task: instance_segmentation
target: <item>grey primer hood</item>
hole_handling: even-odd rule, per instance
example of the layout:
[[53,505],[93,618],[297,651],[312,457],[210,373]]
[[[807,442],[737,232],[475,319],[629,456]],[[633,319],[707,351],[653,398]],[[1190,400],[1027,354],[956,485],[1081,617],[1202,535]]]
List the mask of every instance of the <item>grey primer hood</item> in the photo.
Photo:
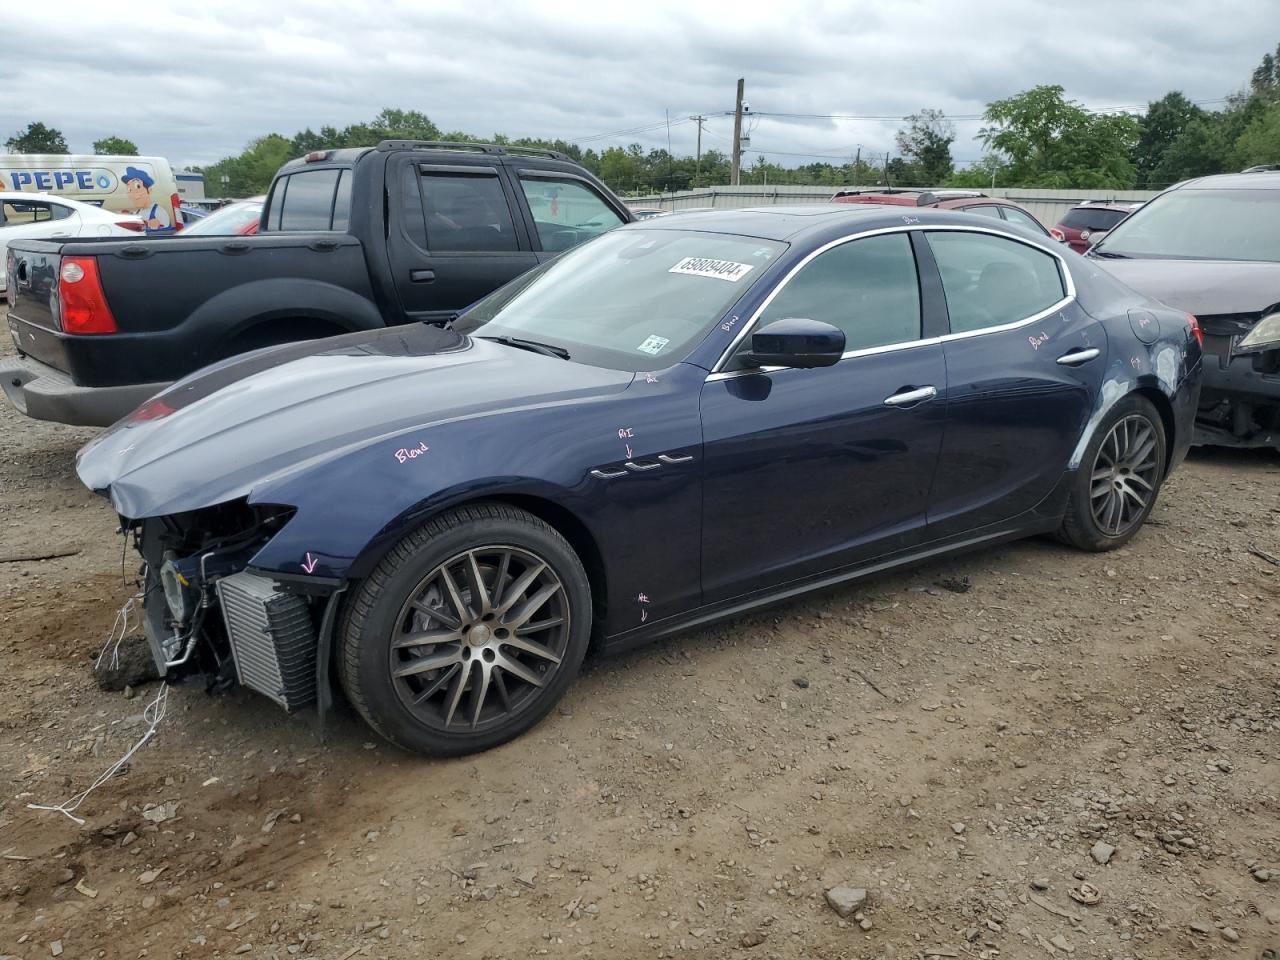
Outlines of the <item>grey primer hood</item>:
[[108,494],[117,512],[125,518],[140,519],[200,509],[262,491],[380,441],[430,425],[567,402],[622,391],[633,381],[635,374],[551,358],[419,323],[257,351],[207,368],[168,388],[83,448],[76,459],[79,478],[91,489]]

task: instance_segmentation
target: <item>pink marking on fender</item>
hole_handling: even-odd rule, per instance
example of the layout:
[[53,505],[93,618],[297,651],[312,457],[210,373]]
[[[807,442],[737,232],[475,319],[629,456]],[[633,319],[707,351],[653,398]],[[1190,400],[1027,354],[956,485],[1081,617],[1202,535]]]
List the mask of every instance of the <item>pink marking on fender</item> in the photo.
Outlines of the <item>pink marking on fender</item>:
[[318,558],[313,558],[311,554],[307,551],[306,556],[306,561],[300,564],[305,573],[312,574],[318,562]]
[[430,449],[425,442],[420,442],[418,446],[407,448],[401,448],[395,451],[394,455],[398,463],[403,464],[424,454]]
[[620,439],[624,439],[634,437],[634,430],[630,427],[623,428],[618,428],[617,434]]
[[632,448],[630,444],[625,444],[626,454],[627,459],[631,459],[633,457],[633,453]]
[[651,384],[659,382],[659,378],[652,373],[645,373],[645,380],[646,384]]
[[1041,332],[1039,336],[1033,335],[1028,336],[1028,341],[1033,348],[1034,349],[1038,350],[1039,346],[1045,343],[1049,340],[1048,334]]

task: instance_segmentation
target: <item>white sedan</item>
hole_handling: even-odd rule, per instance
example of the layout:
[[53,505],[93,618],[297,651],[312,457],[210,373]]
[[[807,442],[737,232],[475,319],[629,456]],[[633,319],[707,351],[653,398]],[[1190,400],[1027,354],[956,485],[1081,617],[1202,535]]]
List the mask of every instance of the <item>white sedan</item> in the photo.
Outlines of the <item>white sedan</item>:
[[42,193],[29,193],[0,191],[0,292],[7,288],[6,257],[8,242],[18,239],[51,239],[102,236],[135,236],[144,232],[144,226],[139,217],[111,212],[83,202]]

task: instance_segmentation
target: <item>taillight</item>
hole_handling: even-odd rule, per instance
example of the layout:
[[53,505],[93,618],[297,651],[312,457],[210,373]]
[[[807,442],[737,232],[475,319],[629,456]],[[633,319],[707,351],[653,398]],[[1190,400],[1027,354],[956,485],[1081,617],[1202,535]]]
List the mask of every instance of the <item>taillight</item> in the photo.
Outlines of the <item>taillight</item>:
[[159,419],[166,417],[174,412],[174,408],[156,397],[145,402],[128,415],[127,420],[132,421],[145,421]]
[[60,274],[59,292],[62,328],[65,332],[75,334],[103,334],[118,332],[118,327],[104,295],[100,281],[96,259],[92,257],[68,257],[63,258]]
[[1200,346],[1203,347],[1204,339],[1204,334],[1197,317],[1193,314],[1188,313],[1187,318],[1192,334],[1195,338]]
[[116,220],[115,225],[124,229],[140,233],[145,231],[145,224],[140,220],[126,219]]
[[1052,238],[1060,242],[1065,242],[1066,238],[1065,233],[1056,226],[1051,228],[1049,232]]

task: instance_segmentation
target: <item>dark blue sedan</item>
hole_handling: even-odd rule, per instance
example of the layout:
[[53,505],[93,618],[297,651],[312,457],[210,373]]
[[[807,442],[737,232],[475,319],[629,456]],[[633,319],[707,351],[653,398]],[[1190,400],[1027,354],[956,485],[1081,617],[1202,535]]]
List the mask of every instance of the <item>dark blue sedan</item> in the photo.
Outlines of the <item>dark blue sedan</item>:
[[1202,371],[1196,319],[1144,298],[1050,240],[983,217],[916,209],[816,205],[687,215],[623,227],[532,271],[475,305],[449,328],[400,326],[263,350],[207,368],[162,393],[82,450],[77,467],[85,484],[108,495],[145,560],[145,627],[162,673],[198,671],[236,680],[293,709],[329,703],[331,663],[348,698],[381,735],[411,750],[447,756],[485,749],[517,736],[545,715],[573,680],[591,644],[612,652],[812,590],[944,554],[1047,532],[1084,550],[1109,550],[1130,540],[1150,513],[1163,480],[1187,452]]

